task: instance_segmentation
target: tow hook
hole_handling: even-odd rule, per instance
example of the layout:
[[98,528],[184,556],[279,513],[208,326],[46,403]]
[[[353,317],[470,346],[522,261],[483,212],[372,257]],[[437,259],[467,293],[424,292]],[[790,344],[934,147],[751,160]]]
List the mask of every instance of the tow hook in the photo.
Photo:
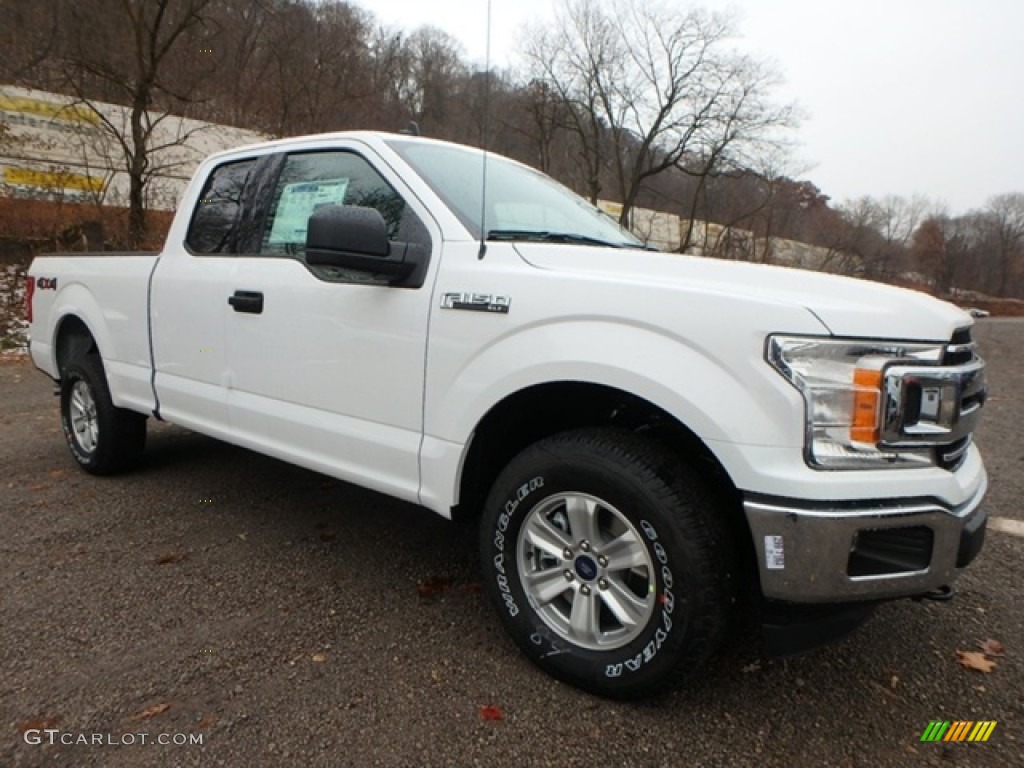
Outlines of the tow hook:
[[950,585],[944,585],[933,590],[913,597],[912,599],[919,602],[923,600],[927,600],[939,602],[948,602],[952,600],[955,594],[955,589]]

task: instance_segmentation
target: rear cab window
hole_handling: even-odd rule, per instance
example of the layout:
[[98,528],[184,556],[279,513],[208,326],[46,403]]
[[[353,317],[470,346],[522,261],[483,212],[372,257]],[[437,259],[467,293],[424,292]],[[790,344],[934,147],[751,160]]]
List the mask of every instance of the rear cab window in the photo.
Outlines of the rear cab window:
[[237,251],[238,228],[243,196],[248,178],[256,163],[255,157],[223,164],[214,168],[207,179],[192,217],[185,243],[194,254],[231,254]]

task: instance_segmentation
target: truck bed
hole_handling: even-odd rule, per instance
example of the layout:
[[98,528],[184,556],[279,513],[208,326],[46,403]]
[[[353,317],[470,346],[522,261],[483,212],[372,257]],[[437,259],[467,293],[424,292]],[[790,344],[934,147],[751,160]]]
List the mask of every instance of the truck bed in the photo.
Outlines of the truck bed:
[[[155,252],[56,253],[35,258],[29,277],[35,280],[33,321],[30,326],[32,358],[36,365],[54,378],[58,377],[56,357],[51,341],[55,336],[53,327],[72,314],[85,324],[104,352],[104,360],[116,405],[146,412],[154,406],[150,383],[151,365],[147,298],[150,277],[160,254]],[[59,293],[60,298],[56,313],[53,305]]]

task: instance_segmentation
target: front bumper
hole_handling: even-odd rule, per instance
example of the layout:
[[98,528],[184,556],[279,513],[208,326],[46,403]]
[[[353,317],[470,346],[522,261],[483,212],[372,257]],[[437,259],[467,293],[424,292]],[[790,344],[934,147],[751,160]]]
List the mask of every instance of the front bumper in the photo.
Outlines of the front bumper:
[[743,500],[757,555],[762,592],[766,598],[799,603],[831,603],[916,596],[950,584],[960,569],[967,565],[981,549],[988,515],[980,507],[988,484],[984,478],[974,494],[960,506],[949,507],[934,499],[910,499],[831,503],[805,502],[749,495]]

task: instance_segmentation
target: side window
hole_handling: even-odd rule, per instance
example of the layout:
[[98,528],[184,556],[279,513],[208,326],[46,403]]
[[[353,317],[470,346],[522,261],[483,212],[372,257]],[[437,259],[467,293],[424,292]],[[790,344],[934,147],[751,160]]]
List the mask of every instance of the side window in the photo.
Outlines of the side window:
[[326,151],[288,155],[272,197],[263,233],[261,253],[265,255],[284,255],[304,258],[306,233],[309,216],[318,208],[327,205],[338,205],[372,207],[381,213],[387,225],[389,239],[411,242],[430,242],[426,229],[400,196],[365,159],[351,152],[341,151]]
[[188,246],[194,253],[207,254],[234,253],[236,249],[237,228],[242,197],[247,179],[257,160],[250,159],[225,164],[217,167],[213,170],[207,180],[192,218],[186,240]]

